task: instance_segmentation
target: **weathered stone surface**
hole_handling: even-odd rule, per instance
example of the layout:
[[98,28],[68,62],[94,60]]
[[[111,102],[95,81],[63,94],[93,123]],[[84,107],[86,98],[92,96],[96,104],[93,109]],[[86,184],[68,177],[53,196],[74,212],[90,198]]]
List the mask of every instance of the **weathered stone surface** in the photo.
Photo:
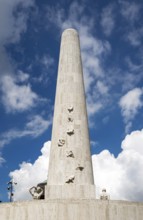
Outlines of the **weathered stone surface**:
[[[57,84],[55,103],[52,136],[52,141],[47,184],[45,197],[46,199],[51,198],[63,199],[66,198],[87,198],[95,198],[95,189],[93,177],[92,163],[91,159],[90,150],[90,145],[88,129],[87,114],[85,97],[81,59],[79,37],[77,31],[73,29],[68,29],[63,32],[62,36],[60,53]],[[72,152],[72,153],[67,156],[67,152]],[[64,139],[64,142],[60,141]]]
[[107,201],[87,199],[83,200],[70,199],[60,200],[50,200],[45,201],[40,200],[25,202],[4,203],[0,204],[0,219],[3,220],[143,220],[143,203],[128,202],[122,201],[110,201],[112,200]]

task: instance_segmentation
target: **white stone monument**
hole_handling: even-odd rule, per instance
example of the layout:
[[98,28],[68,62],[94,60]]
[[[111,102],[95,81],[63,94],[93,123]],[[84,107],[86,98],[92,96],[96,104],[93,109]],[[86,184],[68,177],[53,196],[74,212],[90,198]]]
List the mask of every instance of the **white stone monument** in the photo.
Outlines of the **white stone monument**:
[[53,198],[95,198],[95,191],[93,175],[91,156],[90,151],[90,145],[88,129],[87,113],[86,106],[84,86],[80,48],[79,37],[77,31],[73,29],[68,29],[63,32],[62,36],[60,54],[59,63],[57,84],[54,114],[52,136],[52,143],[50,157],[48,176],[47,186],[46,191],[46,199]]

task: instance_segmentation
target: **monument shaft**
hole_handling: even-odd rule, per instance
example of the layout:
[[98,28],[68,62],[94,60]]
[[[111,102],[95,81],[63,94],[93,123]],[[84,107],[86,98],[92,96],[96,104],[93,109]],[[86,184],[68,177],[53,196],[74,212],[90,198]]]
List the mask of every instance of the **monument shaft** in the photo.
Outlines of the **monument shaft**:
[[80,51],[80,46],[78,34],[76,30],[72,29],[68,29],[63,32],[62,36],[60,54],[58,73],[54,114],[52,134],[52,141],[50,157],[48,177],[47,186],[47,197],[55,197],[59,198],[72,197],[93,197],[95,198],[93,174],[90,150],[90,146],[88,128],[87,114],[85,96],[83,79],[82,66]]

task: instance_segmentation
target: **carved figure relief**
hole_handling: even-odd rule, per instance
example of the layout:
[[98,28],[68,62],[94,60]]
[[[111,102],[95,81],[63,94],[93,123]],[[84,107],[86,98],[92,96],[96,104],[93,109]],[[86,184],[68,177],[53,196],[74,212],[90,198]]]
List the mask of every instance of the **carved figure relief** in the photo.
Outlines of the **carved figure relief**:
[[68,109],[69,112],[72,112],[74,110],[73,106],[69,106]]
[[75,178],[75,176],[71,175],[73,176],[68,177],[68,178],[65,183],[69,183],[67,184],[72,183],[73,183]]
[[[73,135],[74,133],[73,125],[72,127],[71,124],[69,128],[68,126],[67,133],[69,135]],[[70,113],[74,110],[73,106],[69,106],[68,109],[69,113]],[[73,117],[70,116],[72,115],[68,116],[68,122],[73,122]]]
[[106,189],[102,189],[102,194],[101,192],[100,199],[103,200],[109,200],[110,198],[111,197],[107,194]]
[[74,158],[74,155],[72,151],[67,151],[66,154],[67,157],[71,157]]
[[63,139],[59,139],[58,144],[59,147],[61,147],[65,144],[65,140]]
[[74,129],[72,128],[68,128],[67,130],[67,134],[71,136],[72,135],[74,134]]
[[38,187],[33,186],[32,189],[31,187],[29,191],[33,198],[34,199],[38,199],[36,200],[40,199],[44,192],[44,191],[41,187],[37,186]]
[[78,170],[82,171],[84,168],[84,166],[81,166],[79,163],[76,169],[77,170]]
[[73,118],[72,117],[68,117],[68,122],[73,122]]

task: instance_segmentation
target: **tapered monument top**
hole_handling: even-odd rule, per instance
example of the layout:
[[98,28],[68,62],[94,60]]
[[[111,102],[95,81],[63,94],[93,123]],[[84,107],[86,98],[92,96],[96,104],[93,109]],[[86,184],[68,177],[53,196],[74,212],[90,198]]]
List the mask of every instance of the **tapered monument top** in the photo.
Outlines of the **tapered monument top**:
[[67,28],[69,29],[65,29],[62,34],[62,36],[65,35],[69,35],[74,34],[78,35],[78,34],[77,30],[72,28]]

